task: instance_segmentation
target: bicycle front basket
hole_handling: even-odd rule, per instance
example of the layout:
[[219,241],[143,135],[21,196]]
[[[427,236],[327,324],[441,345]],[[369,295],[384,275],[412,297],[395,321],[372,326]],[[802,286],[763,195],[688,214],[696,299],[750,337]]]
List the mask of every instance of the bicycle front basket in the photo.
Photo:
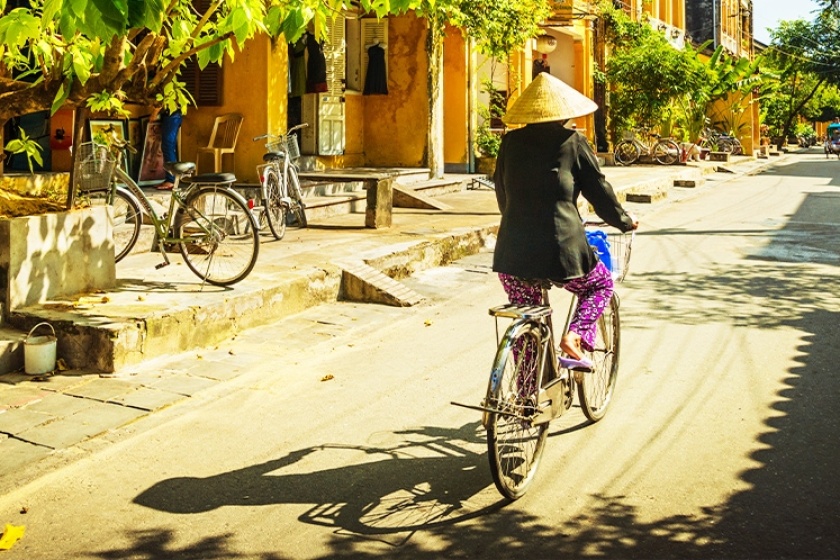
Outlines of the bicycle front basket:
[[610,267],[614,281],[618,283],[623,281],[629,268],[629,263],[634,232],[625,232],[627,233],[609,231],[607,235],[609,246],[611,265]]
[[295,160],[301,156],[298,142],[298,138],[296,134],[292,134],[287,136],[288,146],[288,154],[291,160]]
[[284,153],[285,151],[284,145],[282,141],[282,137],[266,143],[266,151],[272,153]]
[[116,160],[107,147],[96,143],[89,142],[81,144],[76,148],[74,170],[74,182],[77,189],[82,192],[105,190],[109,188],[112,175],[116,165]]

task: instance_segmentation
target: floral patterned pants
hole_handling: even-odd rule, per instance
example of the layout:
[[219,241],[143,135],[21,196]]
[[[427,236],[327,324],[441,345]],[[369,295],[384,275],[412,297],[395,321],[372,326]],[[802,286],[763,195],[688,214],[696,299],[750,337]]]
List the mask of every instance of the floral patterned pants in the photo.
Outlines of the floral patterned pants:
[[[610,272],[600,260],[596,267],[585,276],[564,283],[563,288],[576,295],[578,300],[568,331],[581,335],[581,345],[585,351],[593,351],[596,333],[597,321],[612,297],[614,285]],[[524,279],[511,275],[500,273],[499,278],[511,304],[518,305],[542,305],[542,288],[552,286],[551,282],[547,280]]]

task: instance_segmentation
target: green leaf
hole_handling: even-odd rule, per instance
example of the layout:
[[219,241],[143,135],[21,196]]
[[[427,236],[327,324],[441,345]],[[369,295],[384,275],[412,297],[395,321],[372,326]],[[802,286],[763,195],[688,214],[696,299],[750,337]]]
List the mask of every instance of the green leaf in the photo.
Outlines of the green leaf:
[[51,114],[55,114],[63,105],[69,95],[70,88],[65,88],[65,83],[62,83],[58,90],[57,94],[52,103],[51,110]]
[[80,51],[76,50],[71,53],[73,60],[73,69],[75,73],[82,85],[86,83],[90,77],[91,73],[89,56]]
[[17,139],[13,139],[6,143],[5,150],[14,153],[21,153],[25,148],[21,140]]
[[62,0],[45,0],[42,15],[41,25],[42,29],[46,28],[52,21],[56,14],[58,13],[62,6]]

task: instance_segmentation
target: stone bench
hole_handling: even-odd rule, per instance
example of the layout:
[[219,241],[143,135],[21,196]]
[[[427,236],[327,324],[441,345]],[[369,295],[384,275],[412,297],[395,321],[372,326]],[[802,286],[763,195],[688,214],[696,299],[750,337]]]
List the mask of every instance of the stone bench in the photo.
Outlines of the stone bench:
[[393,184],[397,175],[393,173],[381,172],[355,172],[342,169],[335,170],[309,171],[298,173],[301,179],[318,182],[361,182],[366,192],[365,228],[386,228],[392,226],[393,196]]

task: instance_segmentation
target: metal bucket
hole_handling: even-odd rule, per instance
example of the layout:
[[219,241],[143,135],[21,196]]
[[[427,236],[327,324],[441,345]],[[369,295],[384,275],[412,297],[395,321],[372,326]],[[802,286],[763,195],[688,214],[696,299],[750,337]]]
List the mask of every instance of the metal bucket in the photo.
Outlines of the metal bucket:
[[[54,328],[48,322],[43,322],[35,325],[29,332],[24,342],[25,373],[32,375],[42,374],[54,371],[56,368],[56,357],[57,341]],[[44,325],[50,328],[52,335],[47,335],[33,336],[34,331],[39,327]]]

